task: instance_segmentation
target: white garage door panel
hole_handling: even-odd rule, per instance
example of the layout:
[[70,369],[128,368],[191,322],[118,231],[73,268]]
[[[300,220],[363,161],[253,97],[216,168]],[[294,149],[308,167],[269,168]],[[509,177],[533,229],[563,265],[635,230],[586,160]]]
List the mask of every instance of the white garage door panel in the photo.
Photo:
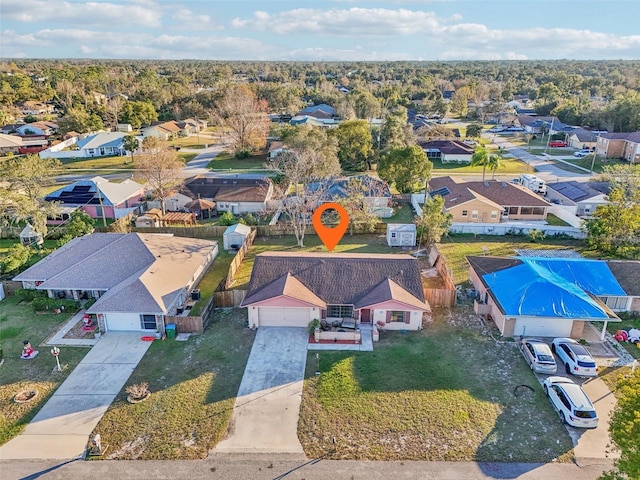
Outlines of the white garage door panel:
[[259,316],[259,326],[307,326],[310,320],[310,308],[276,307],[260,307]]
[[105,313],[106,327],[107,331],[142,331],[141,327],[140,316],[136,314],[126,313]]
[[531,336],[554,337],[569,337],[572,329],[572,321],[568,320],[544,319],[517,319],[516,322],[514,332],[514,336]]

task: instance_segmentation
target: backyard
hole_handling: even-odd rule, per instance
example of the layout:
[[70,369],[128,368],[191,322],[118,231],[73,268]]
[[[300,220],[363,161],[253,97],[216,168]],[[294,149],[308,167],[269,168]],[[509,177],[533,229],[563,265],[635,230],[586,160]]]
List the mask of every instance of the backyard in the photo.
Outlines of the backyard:
[[483,326],[468,306],[452,310],[435,311],[433,322],[420,332],[382,332],[373,352],[321,352],[317,361],[315,353],[309,355],[298,430],[298,435],[307,456],[311,458],[389,460],[528,462],[572,461],[573,455],[571,439],[549,403],[536,379],[520,355],[514,342],[496,342],[483,332]]
[[[170,340],[154,342],[93,432],[101,435],[103,445],[110,445],[106,458],[113,459],[193,459],[204,458],[208,453],[225,435],[239,386],[255,334],[252,330],[244,327],[246,320],[246,311],[239,309],[222,309],[214,311],[214,321],[203,334],[193,335],[185,342]],[[147,382],[152,393],[145,402],[134,404],[127,403],[126,386],[142,383]]]
[[[0,444],[4,443],[20,433],[37,412],[89,350],[81,347],[62,347],[59,356],[63,371],[57,372],[56,363],[47,346],[43,346],[42,342],[52,334],[71,317],[74,312],[67,311],[63,314],[35,314],[30,302],[21,301],[15,295],[0,302],[0,346],[4,362],[0,367]],[[29,403],[15,403],[12,398],[19,392],[26,389],[38,391],[38,396]],[[29,360],[20,359],[24,340],[29,340],[35,350],[39,350],[39,355]]]

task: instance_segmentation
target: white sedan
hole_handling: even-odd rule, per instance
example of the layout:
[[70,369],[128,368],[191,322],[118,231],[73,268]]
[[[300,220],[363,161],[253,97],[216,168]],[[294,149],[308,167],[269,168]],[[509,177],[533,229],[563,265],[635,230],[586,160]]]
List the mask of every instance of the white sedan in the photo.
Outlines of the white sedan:
[[543,383],[543,388],[545,393],[560,416],[563,422],[571,426],[581,428],[596,428],[598,424],[598,418],[597,413],[592,403],[581,387],[568,378],[564,377],[551,376],[546,378]]
[[551,347],[552,351],[556,354],[564,365],[567,373],[583,377],[593,377],[597,376],[597,367],[593,358],[587,349],[575,340],[568,338],[555,338],[552,342]]

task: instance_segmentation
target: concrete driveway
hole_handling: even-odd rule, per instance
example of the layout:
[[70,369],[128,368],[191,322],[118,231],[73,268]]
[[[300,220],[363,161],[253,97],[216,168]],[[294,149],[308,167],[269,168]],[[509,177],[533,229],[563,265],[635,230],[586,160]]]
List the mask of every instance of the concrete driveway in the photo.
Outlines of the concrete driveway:
[[238,393],[226,438],[213,449],[211,453],[288,453],[303,454],[303,450],[297,436],[297,428],[307,354],[308,333],[306,328],[292,327],[260,327],[257,332]]
[[82,360],[27,426],[23,433],[0,447],[0,459],[67,459],[76,458],[83,455],[89,436],[148,349],[151,342],[140,341],[140,333],[126,332],[109,332],[103,336]]

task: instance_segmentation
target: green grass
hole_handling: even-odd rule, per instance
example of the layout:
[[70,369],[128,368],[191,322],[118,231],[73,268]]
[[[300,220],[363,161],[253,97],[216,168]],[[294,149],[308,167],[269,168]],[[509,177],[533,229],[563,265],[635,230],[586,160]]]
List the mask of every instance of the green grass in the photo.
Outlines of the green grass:
[[[22,271],[38,262],[57,248],[57,240],[45,240],[42,249],[33,249],[33,254],[25,265],[18,270]],[[8,254],[11,247],[19,242],[19,239],[15,238],[13,239],[0,239],[0,258]],[[14,275],[20,272],[17,271],[12,272],[6,272]]]
[[539,243],[532,243],[528,237],[498,236],[451,235],[443,238],[442,242],[438,245],[438,249],[444,257],[448,266],[452,269],[455,283],[460,284],[468,281],[468,264],[465,257],[471,255],[511,256],[515,254],[515,249],[573,249],[585,254],[583,242],[579,240],[555,239],[548,238]]
[[[71,311],[64,315],[47,314],[45,315],[35,314],[30,304],[18,304],[17,297],[8,297],[0,303],[0,344],[5,362],[0,368],[0,444],[3,444],[20,433],[58,387],[84,356],[89,349],[77,347],[61,347],[60,359],[63,370],[58,372],[48,347],[40,344],[70,318]],[[23,389],[36,389],[39,393],[34,401],[22,404],[15,403],[12,398]],[[34,348],[40,352],[38,356],[30,360],[20,359],[24,340],[29,340]]]
[[64,170],[91,170],[96,169],[125,170],[129,170],[133,169],[133,163],[129,154],[125,156],[99,157],[95,158],[61,159],[61,161]]
[[207,167],[213,170],[259,170],[264,169],[265,162],[267,161],[267,154],[254,155],[244,159],[237,159],[230,153],[225,150],[210,161]]
[[218,243],[219,253],[212,265],[200,281],[196,288],[200,290],[201,297],[192,308],[190,314],[195,316],[199,315],[211,297],[220,282],[227,276],[229,267],[236,253],[229,253],[222,248],[222,240],[218,238]]
[[410,203],[398,202],[394,209],[394,216],[387,218],[382,218],[381,221],[385,223],[398,223],[405,224],[414,222],[415,213]]
[[[298,435],[308,458],[326,457],[333,459],[460,461],[547,462],[558,458],[567,462],[572,456],[572,442],[533,375],[521,357],[514,343],[497,344],[489,337],[480,335],[475,329],[462,326],[454,327],[446,322],[450,315],[471,319],[474,312],[468,308],[436,312],[435,322],[419,333],[380,332],[381,339],[372,352],[320,352],[320,376],[315,375],[317,364],[314,352],[309,355],[298,430]],[[533,391],[520,387],[516,396],[513,389],[521,385],[529,385]]]
[[570,226],[569,224],[555,215],[548,212],[546,220],[548,225],[553,226]]
[[[309,252],[327,252],[326,248],[316,235],[306,235],[304,239],[304,247],[298,247],[295,238],[291,236],[256,237],[252,247],[243,261],[236,275],[236,280],[232,287],[234,289],[247,289],[254,261],[256,255],[268,251]],[[403,249],[389,247],[386,242],[386,236],[373,234],[353,235],[346,234],[334,250],[334,253],[346,252],[353,253],[386,253],[407,254]]]
[[[622,323],[609,323],[607,326],[607,331],[613,335],[618,330],[625,330],[627,331],[633,328],[640,329],[640,317],[632,317],[627,313],[619,313],[619,317],[623,320]],[[640,360],[640,349],[634,344],[627,342],[619,342],[628,353],[636,359]]]
[[[254,337],[254,332],[243,326],[246,319],[246,311],[242,309],[215,310],[215,321],[202,335],[192,336],[185,342],[167,340],[154,342],[93,432],[101,435],[103,445],[108,444],[107,458],[126,459],[204,459],[210,450],[225,436],[237,393]],[[126,386],[148,381],[151,396],[143,403],[129,404],[126,400]]]
[[[482,173],[482,166],[477,166],[473,167],[467,164],[443,163],[436,159],[433,163],[433,167],[432,174],[436,174],[441,175],[446,173],[456,175],[454,174],[467,173]],[[501,163],[501,167],[495,171],[495,175],[523,173],[533,172],[533,168],[520,160],[513,158],[504,158]],[[486,178],[489,179],[492,177],[492,172],[488,170],[486,172]]]

